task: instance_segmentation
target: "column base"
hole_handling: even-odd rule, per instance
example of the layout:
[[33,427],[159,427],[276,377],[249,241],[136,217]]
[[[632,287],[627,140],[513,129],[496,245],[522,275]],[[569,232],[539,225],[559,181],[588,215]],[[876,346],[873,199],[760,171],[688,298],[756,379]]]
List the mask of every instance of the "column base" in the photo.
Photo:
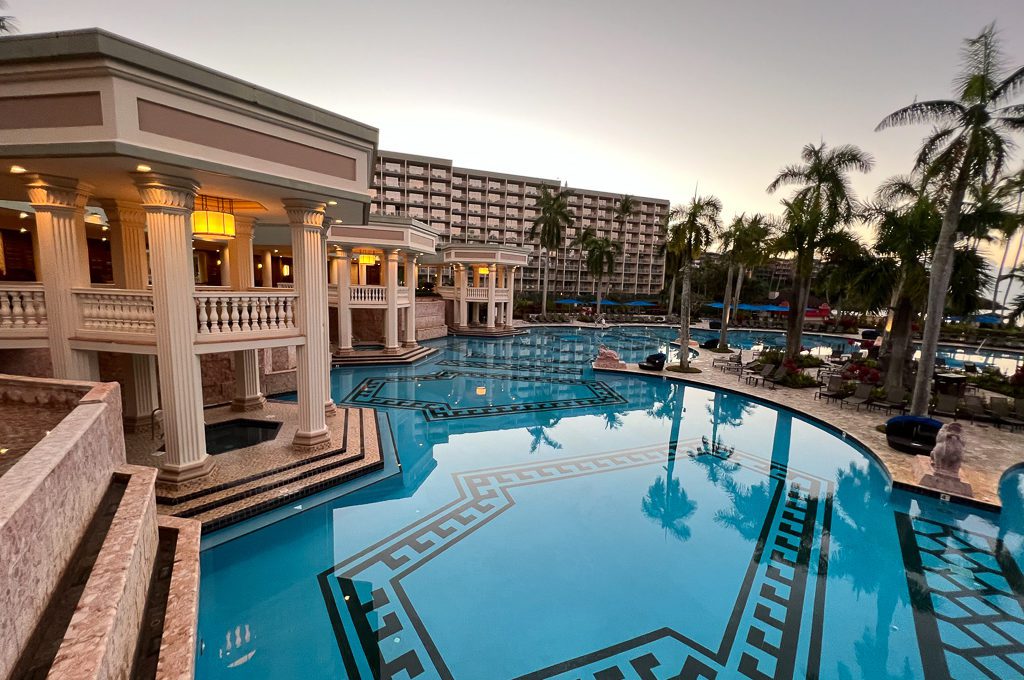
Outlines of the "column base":
[[338,348],[335,352],[336,355],[341,356],[345,356],[353,354],[355,350],[351,347],[346,347]]
[[157,481],[167,483],[178,484],[202,477],[210,473],[213,469],[214,465],[213,460],[208,454],[204,454],[202,460],[182,465],[161,465],[158,472],[157,477]]
[[417,341],[403,341],[402,343],[402,347],[405,348],[416,348],[419,346]]
[[330,436],[329,431],[326,427],[321,430],[310,432],[297,431],[293,438],[292,445],[301,448],[311,448],[321,446],[330,442]]
[[330,417],[336,415],[337,411],[336,403],[332,399],[328,399],[325,403],[325,416]]
[[386,354],[392,355],[400,353],[400,347],[397,346],[393,347],[386,347],[383,352]]
[[232,411],[238,411],[242,412],[259,410],[263,409],[266,402],[265,398],[262,394],[236,398],[232,400],[230,407]]

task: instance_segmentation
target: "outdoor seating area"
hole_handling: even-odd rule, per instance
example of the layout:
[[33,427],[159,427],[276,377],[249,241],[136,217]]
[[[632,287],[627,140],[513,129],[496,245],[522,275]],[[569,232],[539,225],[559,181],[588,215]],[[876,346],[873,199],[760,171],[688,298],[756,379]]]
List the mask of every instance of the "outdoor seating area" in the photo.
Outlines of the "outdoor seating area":
[[1024,429],[1024,398],[1011,398],[991,395],[987,399],[977,394],[966,394],[961,397],[950,394],[938,394],[930,411],[932,415],[949,417],[954,420],[967,419],[973,422],[990,423],[999,428],[1005,426],[1012,430]]

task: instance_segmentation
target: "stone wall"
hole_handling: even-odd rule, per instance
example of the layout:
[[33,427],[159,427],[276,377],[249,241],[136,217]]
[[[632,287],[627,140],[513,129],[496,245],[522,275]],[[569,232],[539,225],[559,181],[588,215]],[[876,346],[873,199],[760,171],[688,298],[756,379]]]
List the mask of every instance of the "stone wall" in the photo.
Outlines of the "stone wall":
[[351,309],[353,343],[384,344],[384,325],[386,314],[386,309]]
[[0,374],[5,374],[46,378],[53,378],[53,370],[48,348],[24,348],[22,349],[5,349],[0,352]]
[[446,322],[446,301],[441,299],[423,298],[416,298],[416,334],[417,340],[423,340],[446,336],[448,332],[448,326]]
[[110,482],[114,469],[126,462],[121,420],[120,390],[118,385],[21,378],[0,375],[0,390],[4,401],[43,405],[51,401],[56,404],[77,403],[72,411],[0,479],[0,565],[0,630],[4,631],[0,646],[0,677],[7,677],[30,636]]

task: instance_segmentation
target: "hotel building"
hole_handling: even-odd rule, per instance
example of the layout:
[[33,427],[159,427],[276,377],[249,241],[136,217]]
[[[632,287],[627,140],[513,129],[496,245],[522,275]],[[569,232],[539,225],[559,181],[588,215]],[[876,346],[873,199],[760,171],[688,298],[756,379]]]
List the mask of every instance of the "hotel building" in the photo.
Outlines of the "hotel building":
[[[558,180],[524,176],[454,166],[451,160],[380,150],[377,157],[371,188],[371,214],[408,216],[427,223],[437,231],[442,242],[474,244],[485,243],[532,247],[534,252],[529,265],[521,270],[518,284],[523,290],[540,291],[542,284],[541,270],[543,255],[529,234],[533,220],[537,215],[535,204],[541,185],[559,186]],[[661,224],[669,209],[669,200],[636,197],[637,211],[624,225],[615,220],[615,210],[623,194],[572,188],[573,195],[569,202],[577,221],[565,234],[565,244],[555,256],[550,273],[549,290],[556,294],[576,295],[591,294],[596,290],[595,280],[587,273],[579,247],[572,243],[586,228],[595,229],[599,237],[607,236],[620,243],[623,249],[612,275],[605,280],[605,291],[633,295],[654,295],[663,289],[665,277],[664,257],[657,252],[664,236]]]

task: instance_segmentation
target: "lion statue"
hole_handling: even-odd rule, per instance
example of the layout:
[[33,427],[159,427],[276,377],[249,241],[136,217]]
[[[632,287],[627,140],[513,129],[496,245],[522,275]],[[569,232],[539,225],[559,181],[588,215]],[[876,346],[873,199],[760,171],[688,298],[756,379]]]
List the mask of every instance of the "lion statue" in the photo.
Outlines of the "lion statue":
[[963,459],[963,455],[965,447],[963,428],[959,422],[944,424],[936,436],[936,443],[930,454],[933,467],[936,473],[958,478]]

